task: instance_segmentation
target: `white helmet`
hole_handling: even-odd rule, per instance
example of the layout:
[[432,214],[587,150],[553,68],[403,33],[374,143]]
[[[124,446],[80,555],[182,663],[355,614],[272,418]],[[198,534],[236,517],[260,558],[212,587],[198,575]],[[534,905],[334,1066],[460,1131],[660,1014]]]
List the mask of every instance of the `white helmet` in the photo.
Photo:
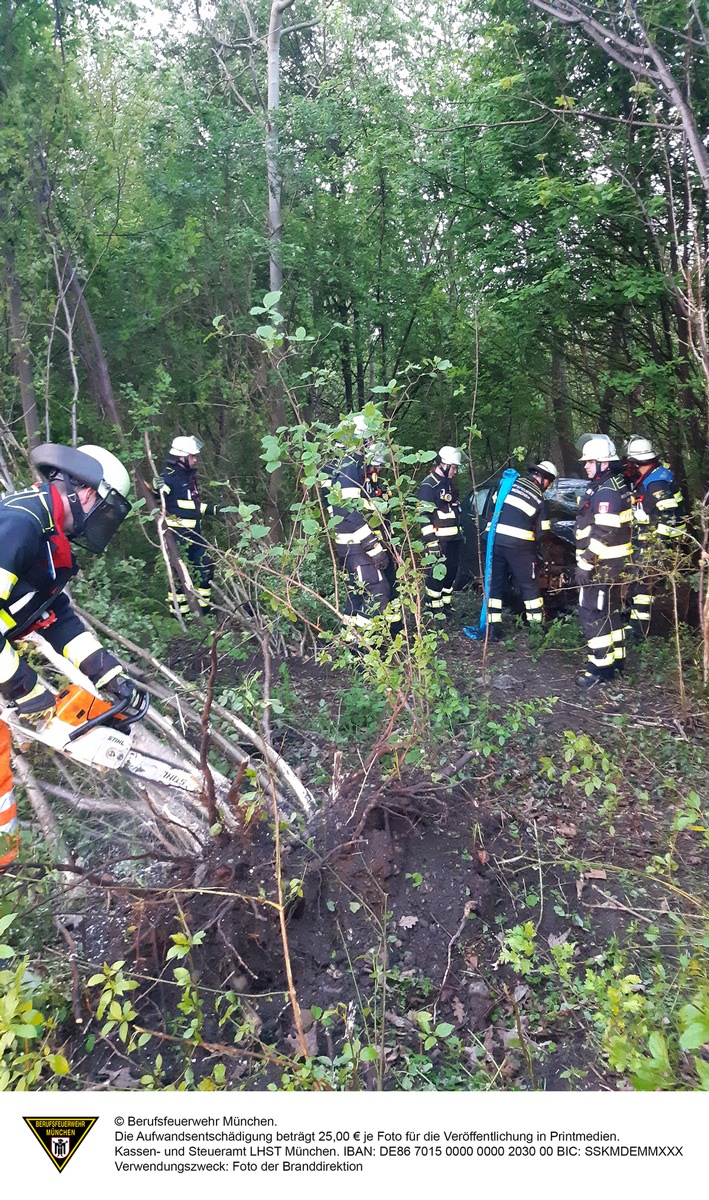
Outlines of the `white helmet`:
[[657,456],[650,441],[642,437],[634,436],[629,439],[626,449],[626,454],[627,458],[637,463],[647,463],[653,461]]
[[618,457],[614,443],[607,435],[601,434],[594,434],[585,442],[578,461],[585,462],[592,460],[599,462],[605,462],[618,461]]
[[203,447],[203,442],[198,438],[194,436],[176,436],[173,441],[169,453],[178,457],[186,457],[192,455],[198,455],[201,451]]
[[353,428],[354,436],[358,439],[365,439],[372,436],[367,418],[362,412],[355,412],[349,419]]
[[448,445],[439,448],[438,456],[440,463],[447,466],[454,465],[458,467],[462,464],[462,452],[458,448]]
[[130,491],[130,478],[127,470],[115,455],[104,448],[94,445],[84,445],[77,448],[81,453],[89,455],[99,463],[102,469],[102,479],[97,489],[99,495],[105,497],[112,488],[126,499]]
[[536,464],[530,464],[528,470],[532,472],[536,472],[541,474],[553,481],[558,477],[558,472],[554,464],[548,460],[543,460]]
[[[131,511],[131,506],[127,498],[130,490],[130,479],[127,471],[118,458],[106,449],[91,444],[76,448],[53,443],[47,443],[35,448],[30,455],[30,460],[44,478],[51,481],[62,481],[71,512],[72,522],[68,537],[95,554],[102,553],[110,539]],[[85,509],[77,493],[82,485],[91,488],[96,494],[96,500],[89,509]]]

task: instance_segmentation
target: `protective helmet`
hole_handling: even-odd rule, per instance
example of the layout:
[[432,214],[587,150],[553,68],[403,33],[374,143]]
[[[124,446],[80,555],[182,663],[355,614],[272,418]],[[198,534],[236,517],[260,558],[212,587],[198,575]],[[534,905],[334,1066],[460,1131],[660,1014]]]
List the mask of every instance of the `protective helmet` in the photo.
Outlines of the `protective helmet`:
[[528,468],[529,472],[535,472],[541,474],[553,482],[558,476],[558,472],[554,464],[548,460],[543,460],[536,464],[530,464]]
[[442,465],[449,466],[454,465],[459,467],[462,463],[462,453],[459,448],[447,445],[440,448],[438,455],[439,460]]
[[[61,444],[47,443],[33,449],[29,458],[42,477],[48,480],[59,478],[63,480],[73,519],[73,528],[68,535],[70,539],[82,545],[92,553],[102,554],[110,539],[130,512],[131,506],[127,498],[130,490],[130,476],[117,457],[102,447],[89,445],[75,449]],[[88,486],[97,493],[97,500],[87,513],[83,510],[77,494],[78,486]]]
[[350,416],[351,423],[355,437],[359,439],[365,439],[371,436],[371,432],[367,418],[362,412],[356,412]]
[[592,460],[599,462],[605,462],[618,461],[618,457],[614,443],[607,435],[601,434],[594,434],[585,442],[579,457],[579,461],[584,462]]
[[647,463],[652,461],[658,457],[649,440],[638,436],[634,436],[629,439],[626,449],[626,457],[631,460],[637,463]]
[[190,436],[176,436],[173,441],[169,453],[178,457],[186,457],[192,455],[198,455],[201,451],[203,447],[203,441],[192,435]]

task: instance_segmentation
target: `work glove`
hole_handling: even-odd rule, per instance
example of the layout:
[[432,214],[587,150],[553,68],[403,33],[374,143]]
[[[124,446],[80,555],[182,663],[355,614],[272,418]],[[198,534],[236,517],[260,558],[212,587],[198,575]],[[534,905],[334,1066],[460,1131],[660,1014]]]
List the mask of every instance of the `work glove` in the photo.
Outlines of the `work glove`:
[[577,566],[575,570],[575,582],[577,586],[582,587],[592,585],[594,572],[592,571],[585,570]]
[[33,721],[38,721],[42,719],[48,719],[55,710],[55,695],[41,683],[37,682],[33,688],[22,696],[14,698],[14,705],[20,715]]
[[367,551],[367,556],[372,564],[381,571],[385,570],[389,562],[389,557],[383,546],[377,542],[372,545]]
[[102,690],[116,703],[127,701],[127,710],[137,710],[140,705],[142,694],[132,679],[122,672],[107,681]]

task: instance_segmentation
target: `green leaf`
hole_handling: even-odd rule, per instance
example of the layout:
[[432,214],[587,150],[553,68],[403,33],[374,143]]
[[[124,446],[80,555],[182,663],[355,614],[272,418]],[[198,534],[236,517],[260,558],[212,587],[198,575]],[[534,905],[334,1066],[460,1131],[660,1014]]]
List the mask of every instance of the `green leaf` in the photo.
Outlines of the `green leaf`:
[[378,1057],[378,1052],[376,1047],[372,1046],[367,1046],[362,1049],[360,1056],[360,1061],[367,1062],[377,1061]]
[[444,1022],[437,1025],[434,1031],[436,1037],[441,1038],[448,1038],[454,1029],[454,1025],[446,1022]]
[[709,1040],[709,1021],[706,1017],[698,1021],[695,1021],[686,1028],[680,1037],[680,1045],[682,1049],[687,1050],[697,1049],[705,1045]]
[[270,309],[277,305],[280,300],[282,294],[281,291],[274,291],[266,294],[263,299],[263,304],[266,309]]
[[352,913],[358,912],[362,906],[360,902],[353,901],[349,903],[349,908]]
[[56,1075],[67,1075],[70,1071],[70,1064],[64,1056],[59,1054],[51,1054],[49,1057],[49,1063],[52,1070]]
[[709,1063],[695,1056],[694,1060],[695,1066],[700,1082],[702,1090],[709,1091]]
[[2,935],[5,931],[15,920],[18,914],[16,913],[11,913],[0,918],[0,935]]
[[16,951],[10,946],[6,944],[0,944],[0,959],[10,958],[16,954]]

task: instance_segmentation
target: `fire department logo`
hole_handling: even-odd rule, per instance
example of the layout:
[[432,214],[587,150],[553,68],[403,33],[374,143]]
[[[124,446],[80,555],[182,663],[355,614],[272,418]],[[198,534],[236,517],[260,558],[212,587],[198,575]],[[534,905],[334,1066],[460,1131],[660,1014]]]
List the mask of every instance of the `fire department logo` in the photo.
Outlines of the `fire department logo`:
[[601,502],[598,506],[598,510],[600,514],[605,514],[609,513],[610,507],[610,502]]
[[23,1119],[58,1170],[62,1171],[99,1118],[93,1117],[74,1118],[68,1117],[24,1117]]

